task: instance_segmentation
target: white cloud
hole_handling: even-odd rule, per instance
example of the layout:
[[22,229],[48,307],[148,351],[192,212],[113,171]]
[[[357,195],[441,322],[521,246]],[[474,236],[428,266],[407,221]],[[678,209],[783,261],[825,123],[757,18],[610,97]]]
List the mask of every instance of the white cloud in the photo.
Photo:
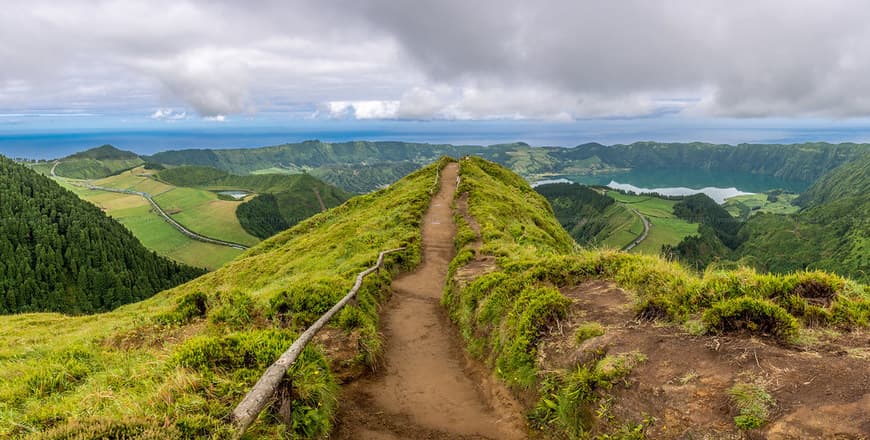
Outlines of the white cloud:
[[209,116],[205,116],[204,115],[203,120],[211,122],[215,122],[222,123],[227,121],[226,117],[227,116],[218,114],[219,115]]
[[870,9],[860,0],[766,0],[758,2],[626,1],[560,0],[533,2],[518,0],[421,0],[407,3],[390,0],[270,0],[251,5],[236,1],[117,0],[33,0],[6,4],[0,18],[0,113],[63,108],[96,113],[178,107],[209,117],[322,104],[326,115],[362,119],[563,119],[601,117],[633,117],[667,112],[734,117],[858,117],[870,115]]
[[393,119],[397,117],[400,103],[397,101],[389,101],[368,100],[364,101],[333,101],[326,103],[326,107],[329,117],[336,118],[352,118],[364,120],[367,119]]
[[171,108],[159,108],[153,112],[150,117],[152,119],[158,120],[173,121],[182,120],[187,118],[187,113],[183,111],[182,112],[178,112]]

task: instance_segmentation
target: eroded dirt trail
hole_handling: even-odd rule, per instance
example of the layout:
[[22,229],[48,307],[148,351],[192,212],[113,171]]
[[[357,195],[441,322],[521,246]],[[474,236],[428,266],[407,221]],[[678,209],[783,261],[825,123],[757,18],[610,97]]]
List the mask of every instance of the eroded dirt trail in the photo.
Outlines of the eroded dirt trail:
[[395,439],[399,438],[442,439],[465,438],[514,439],[525,438],[525,428],[518,405],[497,389],[498,385],[487,379],[487,374],[467,360],[456,333],[439,303],[449,264],[454,254],[453,241],[455,230],[451,205],[456,189],[458,164],[452,162],[441,172],[441,190],[434,198],[424,218],[423,231],[423,261],[415,272],[400,276],[392,283],[394,294],[382,313],[382,326],[386,342],[384,368],[376,375],[358,381],[346,387],[342,396],[338,421],[333,437],[341,439]]

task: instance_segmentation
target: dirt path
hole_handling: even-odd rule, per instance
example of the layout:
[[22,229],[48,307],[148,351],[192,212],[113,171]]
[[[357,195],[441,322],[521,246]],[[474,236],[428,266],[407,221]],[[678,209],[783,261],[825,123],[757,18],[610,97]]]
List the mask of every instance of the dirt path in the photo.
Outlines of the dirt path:
[[451,163],[441,173],[441,186],[424,218],[423,229],[423,261],[416,271],[399,277],[393,283],[394,295],[382,313],[382,325],[386,342],[384,368],[372,377],[362,379],[346,387],[340,402],[339,421],[332,437],[342,439],[518,439],[527,437],[518,404],[499,391],[487,372],[468,361],[453,327],[440,303],[449,263],[454,254],[453,241],[455,230],[451,205],[455,193],[458,164]]
[[[571,369],[598,356],[639,351],[648,359],[633,370],[621,385],[606,391],[609,414],[617,420],[635,422],[653,416],[656,420],[646,431],[647,438],[664,439],[712,438],[719,439],[846,439],[865,440],[870,438],[870,420],[866,416],[870,403],[870,362],[867,348],[868,334],[857,331],[801,349],[780,346],[763,338],[737,335],[715,336],[691,336],[679,328],[636,320],[631,295],[608,281],[596,280],[561,289],[562,293],[572,300],[569,316],[542,341],[538,362],[545,370]],[[737,382],[749,382],[761,386],[773,397],[775,404],[770,410],[770,421],[761,428],[745,433],[736,428],[733,417],[737,414],[727,391]],[[572,337],[577,326],[592,320],[604,326],[605,333],[577,345]]]

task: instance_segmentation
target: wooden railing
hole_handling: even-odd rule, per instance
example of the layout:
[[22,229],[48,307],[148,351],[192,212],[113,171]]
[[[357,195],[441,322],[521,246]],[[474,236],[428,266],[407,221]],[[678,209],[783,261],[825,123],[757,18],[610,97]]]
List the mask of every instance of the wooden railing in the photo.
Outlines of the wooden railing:
[[299,336],[277,361],[272,364],[254,386],[246,395],[242,401],[232,412],[231,418],[237,430],[236,438],[241,437],[248,428],[272,399],[276,392],[289,367],[296,361],[306,346],[328,321],[354,298],[362,284],[364,278],[382,267],[384,255],[406,249],[404,247],[381,251],[375,265],[358,274],[354,285],[348,294],[344,297]]

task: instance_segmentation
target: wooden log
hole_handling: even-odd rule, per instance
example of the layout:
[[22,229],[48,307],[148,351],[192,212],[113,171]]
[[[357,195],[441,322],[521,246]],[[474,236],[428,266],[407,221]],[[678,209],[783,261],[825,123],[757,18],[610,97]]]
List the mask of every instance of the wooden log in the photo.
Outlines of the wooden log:
[[384,255],[406,249],[402,247],[381,252],[375,265],[358,274],[354,285],[348,294],[344,297],[299,336],[277,361],[272,364],[231,414],[231,419],[237,430],[236,438],[240,438],[273,397],[280,383],[290,366],[295,362],[306,346],[321,328],[338,312],[354,298],[362,284],[364,278],[378,269],[383,263]]

